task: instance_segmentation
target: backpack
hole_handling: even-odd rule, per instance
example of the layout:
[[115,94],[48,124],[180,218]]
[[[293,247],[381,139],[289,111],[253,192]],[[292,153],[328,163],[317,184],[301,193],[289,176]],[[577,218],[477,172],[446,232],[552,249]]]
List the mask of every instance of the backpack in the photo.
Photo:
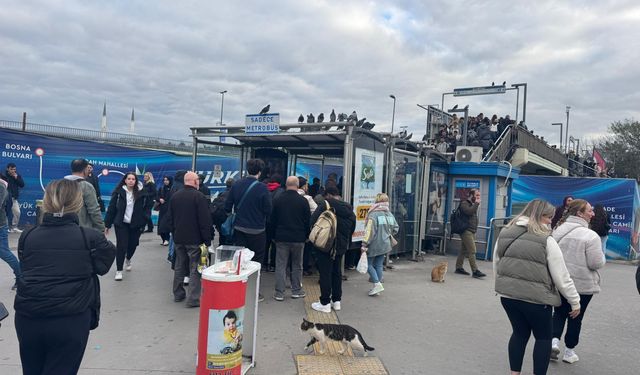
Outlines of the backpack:
[[226,198],[228,191],[226,191],[219,194],[209,205],[213,225],[220,226],[227,218],[227,214],[224,209]]
[[451,233],[454,234],[461,234],[468,228],[468,224],[466,216],[462,211],[459,204],[457,208],[453,211],[450,217]]
[[332,257],[335,255],[335,243],[337,232],[337,218],[334,210],[325,199],[326,209],[320,215],[316,222],[313,226],[309,235],[309,240],[320,252],[330,253]]

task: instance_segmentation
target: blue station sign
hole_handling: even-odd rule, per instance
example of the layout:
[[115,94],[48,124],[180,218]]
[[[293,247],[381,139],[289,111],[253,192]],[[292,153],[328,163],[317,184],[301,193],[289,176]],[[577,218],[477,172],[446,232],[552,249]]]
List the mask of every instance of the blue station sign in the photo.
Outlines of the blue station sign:
[[275,134],[279,133],[279,113],[271,113],[269,114],[258,114],[246,115],[245,122],[245,134]]

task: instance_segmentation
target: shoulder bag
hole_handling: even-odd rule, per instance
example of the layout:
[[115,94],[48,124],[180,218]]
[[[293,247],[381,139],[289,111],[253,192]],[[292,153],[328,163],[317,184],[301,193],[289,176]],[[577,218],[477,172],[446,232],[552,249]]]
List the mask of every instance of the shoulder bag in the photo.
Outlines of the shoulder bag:
[[240,200],[238,204],[234,209],[234,212],[231,213],[224,222],[221,227],[221,234],[228,238],[233,236],[234,232],[234,224],[236,216],[236,211],[241,207],[243,202],[245,198],[249,192],[255,185],[259,183],[256,179],[249,187],[244,193]]

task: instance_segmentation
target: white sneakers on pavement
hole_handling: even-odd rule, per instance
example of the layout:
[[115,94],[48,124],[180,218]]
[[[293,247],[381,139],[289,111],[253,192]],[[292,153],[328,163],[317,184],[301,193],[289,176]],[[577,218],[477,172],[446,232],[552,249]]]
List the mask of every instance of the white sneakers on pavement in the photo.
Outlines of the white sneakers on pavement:
[[125,270],[127,271],[131,271],[132,269],[132,264],[130,259],[125,259]]
[[552,341],[552,345],[551,350],[550,359],[556,361],[559,359],[560,352],[559,343],[560,340],[557,338],[553,338]]
[[114,280],[115,279],[117,281],[121,281],[123,280],[123,276],[122,271],[116,271],[115,276]]
[[311,305],[312,309],[316,310],[317,311],[327,313],[331,313],[331,304],[329,303],[325,305],[318,301],[319,302],[313,302]]
[[336,301],[331,303],[331,307],[336,311],[340,311],[341,309],[341,303],[340,301]]
[[379,283],[375,283],[374,286],[368,293],[369,296],[373,296],[377,295],[381,292],[384,291],[384,287],[383,287],[382,283],[378,282]]
[[575,353],[573,349],[565,348],[565,350],[564,355],[562,360],[564,362],[572,364],[578,361],[579,359],[578,355]]

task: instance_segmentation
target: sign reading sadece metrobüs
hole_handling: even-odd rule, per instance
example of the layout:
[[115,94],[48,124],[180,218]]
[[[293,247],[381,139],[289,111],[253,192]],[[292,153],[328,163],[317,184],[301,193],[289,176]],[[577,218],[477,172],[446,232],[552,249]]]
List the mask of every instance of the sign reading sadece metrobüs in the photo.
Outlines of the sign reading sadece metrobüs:
[[270,114],[260,114],[246,115],[245,122],[245,134],[275,134],[279,133],[279,113],[272,113]]

